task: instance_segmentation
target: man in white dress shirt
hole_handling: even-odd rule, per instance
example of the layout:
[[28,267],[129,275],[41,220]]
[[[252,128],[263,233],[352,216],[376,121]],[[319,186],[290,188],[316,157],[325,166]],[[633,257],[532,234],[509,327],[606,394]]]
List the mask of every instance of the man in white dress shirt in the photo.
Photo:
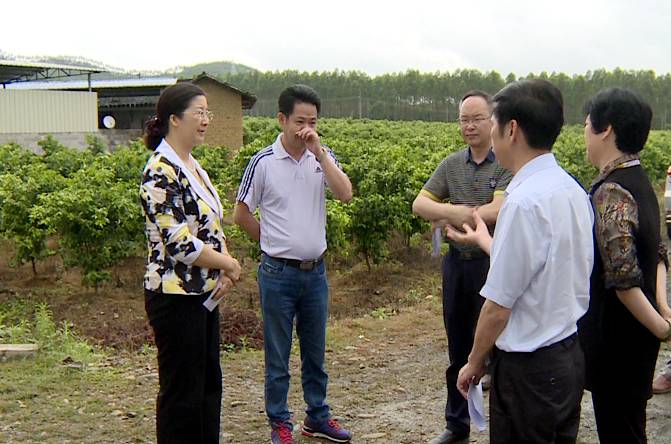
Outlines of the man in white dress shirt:
[[486,299],[477,324],[474,344],[467,363],[460,371],[457,386],[465,397],[470,385],[479,381],[485,370],[485,361],[492,351],[492,382],[490,404],[490,443],[575,443],[578,430],[584,381],[584,358],[576,335],[578,319],[586,312],[589,301],[589,279],[593,264],[592,209],[587,195],[579,184],[558,165],[551,150],[563,124],[563,102],[560,90],[542,79],[509,84],[494,97],[492,144],[499,162],[515,175],[506,190],[506,198],[499,214],[493,240],[476,212],[476,230],[464,225],[465,234],[450,229],[448,236],[476,243],[491,255],[491,266],[481,294]]

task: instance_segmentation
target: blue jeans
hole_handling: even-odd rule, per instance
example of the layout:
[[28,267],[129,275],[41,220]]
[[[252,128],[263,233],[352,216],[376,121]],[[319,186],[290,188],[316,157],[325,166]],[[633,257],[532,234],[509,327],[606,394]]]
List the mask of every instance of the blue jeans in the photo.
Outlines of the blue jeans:
[[258,279],[264,325],[265,380],[265,406],[267,415],[271,422],[290,422],[290,415],[287,400],[290,379],[289,368],[289,360],[292,342],[293,319],[296,318],[296,328],[300,344],[302,383],[304,398],[307,405],[306,413],[311,420],[320,423],[329,418],[329,407],[326,403],[326,396],[328,376],[324,368],[326,333],[326,324],[328,313],[328,288],[325,267],[323,262],[310,271],[303,271],[263,255],[258,274]]

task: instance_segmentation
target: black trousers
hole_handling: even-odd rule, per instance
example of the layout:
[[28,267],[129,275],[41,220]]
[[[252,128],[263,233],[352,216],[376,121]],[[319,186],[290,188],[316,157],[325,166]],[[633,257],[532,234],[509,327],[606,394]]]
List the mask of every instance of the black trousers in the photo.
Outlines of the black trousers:
[[576,334],[564,340],[529,353],[509,353],[495,349],[492,361],[492,382],[490,394],[490,444],[516,444],[575,443],[580,421],[580,407],[584,386],[584,357]]
[[443,316],[448,342],[449,365],[446,371],[447,399],[445,410],[446,427],[457,434],[468,434],[470,430],[470,420],[468,412],[467,402],[459,392],[456,386],[459,371],[466,363],[473,344],[476,325],[484,299],[479,294],[486,280],[489,267],[489,257],[484,257],[468,260],[460,259],[455,249],[445,255],[443,262]]
[[646,432],[646,413],[647,399],[625,399],[615,387],[610,391],[592,391],[592,397],[597,428],[600,444],[628,444],[647,443]]
[[157,444],[219,444],[219,438],[222,388],[222,375],[219,357],[220,349],[219,312],[217,308],[210,313],[202,304],[209,294],[198,296],[175,295],[145,292],[145,306],[149,321],[153,329],[158,352],[159,392],[157,399]]

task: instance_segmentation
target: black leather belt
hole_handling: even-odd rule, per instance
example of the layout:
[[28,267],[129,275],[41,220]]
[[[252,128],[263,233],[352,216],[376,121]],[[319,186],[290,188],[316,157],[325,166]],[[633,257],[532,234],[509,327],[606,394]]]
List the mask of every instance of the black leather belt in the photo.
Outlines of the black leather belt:
[[499,349],[495,346],[495,352],[498,353],[508,355],[525,355],[538,354],[548,352],[556,352],[556,349],[560,348],[569,349],[574,343],[578,341],[578,337],[577,333],[573,333],[573,334],[564,339],[554,343],[547,346],[542,347],[532,352],[507,352]]
[[573,333],[573,334],[562,340],[550,345],[544,347],[539,350],[548,351],[561,347],[564,348],[569,348],[572,344],[578,340],[578,337],[577,333]]
[[481,250],[477,250],[461,251],[455,247],[451,247],[450,252],[461,260],[471,260],[484,258],[489,256],[485,252]]
[[275,261],[281,262],[291,267],[296,268],[302,271],[312,271],[316,267],[323,263],[324,255],[323,253],[320,257],[314,260],[302,260],[273,257],[269,256],[267,257]]

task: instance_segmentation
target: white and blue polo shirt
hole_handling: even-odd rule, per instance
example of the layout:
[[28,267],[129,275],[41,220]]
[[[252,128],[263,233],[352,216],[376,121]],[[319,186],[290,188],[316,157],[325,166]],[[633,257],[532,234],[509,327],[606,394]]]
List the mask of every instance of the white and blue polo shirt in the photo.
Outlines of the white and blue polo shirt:
[[[263,252],[273,257],[302,260],[313,260],[319,258],[326,249],[325,227],[326,223],[325,194],[327,185],[321,165],[307,148],[298,162],[289,155],[282,144],[280,134],[272,145],[256,153],[251,159],[245,170],[236,198],[237,202],[246,204],[252,213],[260,207],[260,245]],[[327,153],[339,164],[331,150],[327,149]]]

